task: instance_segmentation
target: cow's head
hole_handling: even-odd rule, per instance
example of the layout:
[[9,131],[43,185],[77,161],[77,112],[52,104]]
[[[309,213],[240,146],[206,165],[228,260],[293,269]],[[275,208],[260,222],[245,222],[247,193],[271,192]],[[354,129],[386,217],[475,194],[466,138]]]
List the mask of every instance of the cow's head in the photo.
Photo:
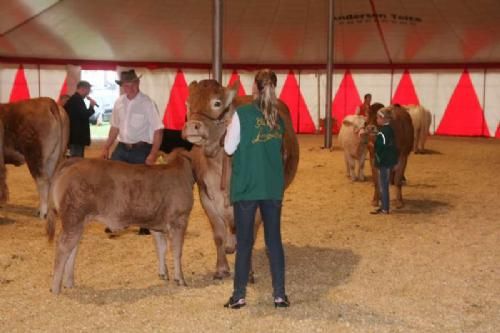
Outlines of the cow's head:
[[193,81],[189,86],[189,94],[187,102],[187,121],[184,126],[182,133],[183,137],[188,141],[196,145],[203,147],[207,156],[214,156],[219,150],[229,121],[234,113],[234,109],[231,104],[238,91],[239,85],[239,80],[227,87],[223,87],[216,80],[203,80],[199,82]]
[[344,118],[343,122],[343,126],[352,127],[353,132],[357,135],[359,136],[361,142],[363,143],[367,143],[368,141],[368,135],[369,131],[367,131],[367,121],[365,117],[360,115],[354,115]]

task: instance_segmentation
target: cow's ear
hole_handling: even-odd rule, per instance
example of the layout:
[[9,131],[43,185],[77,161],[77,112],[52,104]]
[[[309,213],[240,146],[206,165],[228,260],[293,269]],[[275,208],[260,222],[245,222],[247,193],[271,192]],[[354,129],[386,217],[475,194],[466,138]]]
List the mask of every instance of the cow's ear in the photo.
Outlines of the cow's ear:
[[352,126],[353,124],[350,120],[346,119],[343,120],[343,125],[348,126]]
[[194,89],[198,86],[198,82],[196,81],[192,81],[189,85],[188,87],[189,91],[193,90]]
[[225,94],[224,109],[228,107],[232,102],[235,97],[236,97],[240,84],[239,80],[236,80],[230,85],[226,88],[225,89]]

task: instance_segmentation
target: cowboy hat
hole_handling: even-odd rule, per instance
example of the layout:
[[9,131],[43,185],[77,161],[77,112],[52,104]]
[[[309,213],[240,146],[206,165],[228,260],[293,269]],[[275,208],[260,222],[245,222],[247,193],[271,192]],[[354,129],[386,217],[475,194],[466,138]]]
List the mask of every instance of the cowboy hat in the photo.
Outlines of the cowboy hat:
[[123,83],[128,82],[138,81],[142,76],[143,75],[137,76],[137,75],[134,69],[133,69],[126,71],[122,71],[120,74],[120,80],[115,80],[116,83],[121,86]]

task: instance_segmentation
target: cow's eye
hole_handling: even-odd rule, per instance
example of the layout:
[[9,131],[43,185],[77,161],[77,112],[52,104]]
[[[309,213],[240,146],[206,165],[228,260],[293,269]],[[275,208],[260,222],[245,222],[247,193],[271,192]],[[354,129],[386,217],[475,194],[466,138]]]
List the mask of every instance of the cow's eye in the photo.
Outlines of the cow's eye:
[[222,102],[219,100],[217,100],[213,102],[213,107],[216,108],[220,108],[222,106]]

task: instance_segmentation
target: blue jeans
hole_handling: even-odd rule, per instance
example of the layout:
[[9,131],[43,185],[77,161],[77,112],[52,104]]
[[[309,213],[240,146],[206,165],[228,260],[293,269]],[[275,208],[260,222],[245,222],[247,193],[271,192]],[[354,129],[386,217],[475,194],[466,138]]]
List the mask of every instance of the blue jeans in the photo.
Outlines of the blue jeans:
[[383,166],[379,167],[379,186],[381,201],[381,209],[387,212],[389,212],[389,188],[390,176],[392,168],[390,167],[381,167]]
[[124,143],[119,142],[116,147],[111,156],[111,160],[116,160],[126,162],[132,164],[144,164],[151,150],[152,145],[148,144],[143,144],[132,148],[128,148]]
[[236,251],[233,298],[236,300],[245,297],[251,263],[252,250],[254,242],[254,226],[256,211],[259,207],[262,216],[264,227],[265,241],[269,256],[274,297],[285,297],[285,262],[280,230],[281,212],[282,200],[250,200],[248,201],[240,201],[233,203],[237,242]]
[[70,153],[70,157],[84,157],[84,145],[74,144],[70,144],[69,147]]

